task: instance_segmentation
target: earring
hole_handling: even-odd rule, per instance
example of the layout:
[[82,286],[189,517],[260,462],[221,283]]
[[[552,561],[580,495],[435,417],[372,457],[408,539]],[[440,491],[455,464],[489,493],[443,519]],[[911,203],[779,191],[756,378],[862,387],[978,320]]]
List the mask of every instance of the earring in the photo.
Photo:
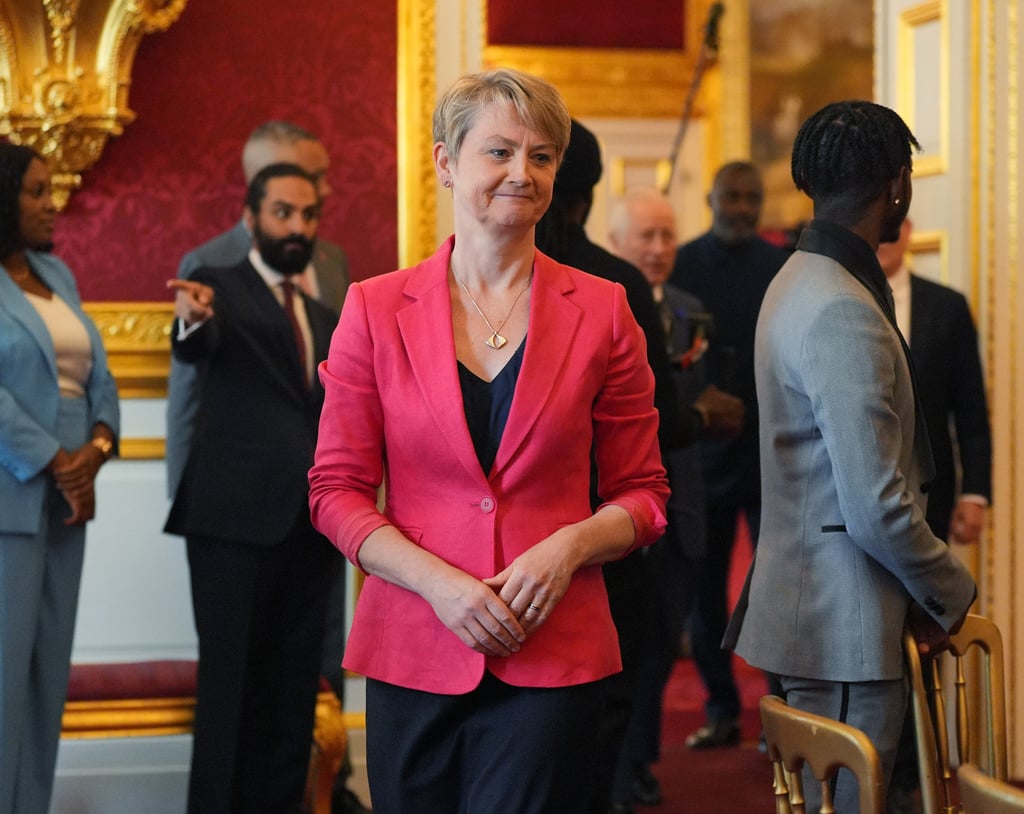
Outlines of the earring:
[[444,188],[448,189],[451,185],[451,183],[450,179],[445,179],[443,183]]
[[900,203],[901,203],[901,199],[896,197],[893,201],[893,206],[899,207]]

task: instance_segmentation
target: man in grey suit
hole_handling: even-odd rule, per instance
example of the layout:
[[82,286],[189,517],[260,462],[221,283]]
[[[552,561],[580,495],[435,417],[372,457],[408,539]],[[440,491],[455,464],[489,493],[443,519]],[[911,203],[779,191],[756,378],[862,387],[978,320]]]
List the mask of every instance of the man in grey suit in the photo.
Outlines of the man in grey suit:
[[[878,749],[888,781],[906,709],[907,694],[901,636],[908,623],[925,653],[941,649],[961,623],[977,593],[972,576],[925,523],[926,488],[935,470],[907,347],[896,326],[890,290],[875,254],[880,241],[896,240],[911,199],[911,148],[920,146],[903,121],[892,110],[867,102],[841,102],[826,106],[803,124],[792,149],[793,181],[814,201],[814,219],[802,235],[795,252],[770,285],[760,312],[755,341],[756,383],[760,411],[763,512],[759,543],[746,585],[724,641],[751,664],[777,675],[790,705],[846,722],[864,731]],[[835,788],[837,814],[857,812],[857,783],[843,771]],[[808,809],[817,810],[818,786],[807,780]]]

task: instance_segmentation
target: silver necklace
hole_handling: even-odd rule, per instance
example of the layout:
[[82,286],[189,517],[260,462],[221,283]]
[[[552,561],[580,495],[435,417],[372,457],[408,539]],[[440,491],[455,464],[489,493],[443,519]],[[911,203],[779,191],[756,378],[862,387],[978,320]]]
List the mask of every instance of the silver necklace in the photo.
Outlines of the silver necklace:
[[496,327],[492,325],[466,285],[451,264],[453,276],[467,295],[476,311],[485,323],[492,334],[483,341],[490,348],[498,350],[507,344],[508,339],[499,332],[511,316],[522,296],[529,287],[532,281],[532,273],[516,296],[507,314]]

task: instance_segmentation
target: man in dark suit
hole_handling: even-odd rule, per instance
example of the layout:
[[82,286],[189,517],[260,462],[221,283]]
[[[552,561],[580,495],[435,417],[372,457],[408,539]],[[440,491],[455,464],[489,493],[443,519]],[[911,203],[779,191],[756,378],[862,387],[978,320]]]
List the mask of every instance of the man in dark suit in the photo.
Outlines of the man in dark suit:
[[758,169],[748,162],[731,162],[718,169],[707,199],[714,219],[710,231],[679,248],[670,282],[700,299],[714,316],[716,342],[706,361],[709,382],[743,399],[746,411],[743,431],[729,440],[707,439],[700,443],[706,492],[707,552],[690,621],[690,634],[695,664],[708,693],[705,707],[707,722],[685,740],[688,747],[700,750],[738,744],[740,700],[733,672],[731,654],[719,648],[728,620],[727,583],[738,518],[744,516],[752,539],[756,543],[760,521],[761,491],[759,468],[757,398],[754,381],[754,336],[760,305],[768,286],[788,255],[757,235],[764,191]]
[[[978,350],[976,331],[967,301],[960,293],[912,273],[905,261],[913,227],[909,218],[903,221],[898,241],[880,244],[876,255],[893,292],[896,321],[909,346],[935,463],[935,475],[929,490],[926,521],[937,538],[971,545],[980,541],[991,493],[991,465],[992,449],[984,380]],[[920,810],[916,795],[919,784],[912,715],[908,710],[898,750],[886,807],[893,814]]]
[[341,557],[309,522],[307,471],[313,460],[323,391],[314,371],[325,358],[337,313],[304,294],[293,281],[311,259],[322,204],[313,178],[295,164],[273,164],[257,173],[248,189],[244,218],[254,242],[248,256],[233,268],[202,268],[168,285],[176,289],[173,353],[179,361],[196,366],[200,407],[189,452],[165,531],[186,536],[194,612],[199,641],[198,685],[188,809],[191,814],[299,811],[305,784],[319,676],[327,595],[340,570]]
[[[256,127],[248,138],[242,152],[241,161],[246,183],[250,182],[257,172],[273,163],[294,163],[314,177],[322,201],[333,191],[328,180],[329,157],[324,146],[315,134],[291,122],[271,120]],[[188,454],[199,403],[195,367],[172,358],[167,401],[166,455],[168,494],[173,499],[177,490]],[[318,235],[310,266],[297,276],[297,282],[306,294],[340,312],[350,280],[347,258],[342,248]],[[180,263],[178,276],[184,279],[200,267],[233,267],[244,259],[252,246],[252,235],[241,217],[235,226],[185,254]],[[344,569],[332,589],[328,604],[324,652],[321,671],[344,704],[344,678],[341,664],[345,641],[346,584]],[[361,814],[368,811],[346,786],[351,770],[347,758],[338,776],[333,798],[332,814]]]
[[897,242],[879,244],[878,257],[894,294],[897,322],[910,348],[935,461],[936,475],[930,487],[926,519],[935,535],[950,542],[978,543],[991,493],[991,465],[992,449],[985,386],[979,354],[977,334],[968,304],[961,293],[912,273],[904,261],[912,230],[910,219],[906,219]]
[[[661,802],[660,784],[650,768],[660,759],[662,704],[663,693],[680,648],[680,642],[699,579],[706,546],[704,492],[699,447],[696,443],[685,448],[662,450],[671,491],[667,507],[668,527],[663,537],[643,552],[646,573],[644,591],[635,600],[645,611],[632,714],[617,771],[612,800],[625,812],[633,802],[649,805]],[[678,243],[675,212],[667,197],[651,187],[630,189],[612,208],[609,219],[609,242],[613,252],[640,270],[650,287],[660,316],[661,342],[673,364],[673,376],[680,404],[687,405],[697,400],[704,383],[704,353],[707,348],[707,319],[701,301],[669,283]],[[736,433],[742,425],[742,403],[736,400]]]

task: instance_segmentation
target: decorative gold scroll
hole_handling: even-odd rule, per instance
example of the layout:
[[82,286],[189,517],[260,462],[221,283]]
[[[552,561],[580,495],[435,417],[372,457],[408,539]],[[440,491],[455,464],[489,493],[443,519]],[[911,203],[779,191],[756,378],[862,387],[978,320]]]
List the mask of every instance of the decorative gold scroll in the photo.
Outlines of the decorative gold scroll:
[[131,66],[143,35],[167,29],[180,15],[188,0],[0,0],[0,133],[14,142],[31,146],[48,160],[53,176],[54,200],[59,210],[65,206],[71,192],[81,186],[81,174],[97,161],[110,135],[119,135],[135,116],[128,106]]
[[124,398],[160,398],[166,396],[170,362],[170,333],[173,316],[173,306],[169,303],[117,302],[85,303],[84,309],[94,322],[101,334],[108,357],[109,366],[116,380],[120,396]]

